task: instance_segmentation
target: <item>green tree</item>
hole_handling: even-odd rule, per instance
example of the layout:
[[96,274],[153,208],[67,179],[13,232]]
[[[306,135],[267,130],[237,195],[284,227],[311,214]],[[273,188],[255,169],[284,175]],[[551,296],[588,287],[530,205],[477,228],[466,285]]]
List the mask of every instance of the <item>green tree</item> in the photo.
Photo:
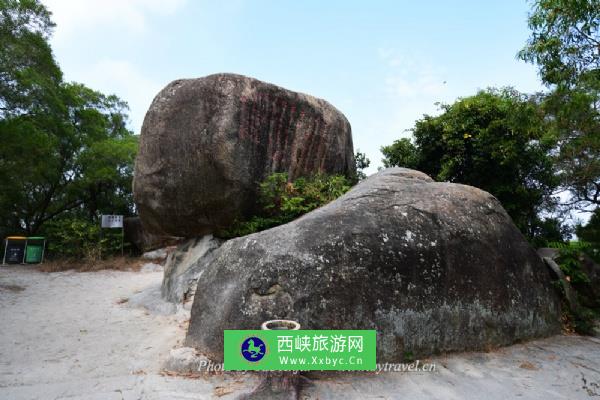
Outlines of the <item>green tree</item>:
[[364,170],[369,167],[370,163],[370,161],[367,157],[365,153],[361,153],[359,148],[357,151],[355,155],[356,169],[356,176],[357,180],[361,180],[366,178],[366,174],[365,174]]
[[409,138],[402,138],[396,141],[391,145],[381,147],[381,151],[384,156],[382,161],[385,167],[387,168],[395,166],[400,166],[413,169],[419,169],[419,151]]
[[578,225],[576,228],[576,233],[579,239],[586,242],[590,243],[597,251],[600,256],[600,208],[597,208],[594,213],[586,225]]
[[526,46],[520,51],[519,56],[524,60],[538,65],[541,77],[545,83],[565,87],[575,87],[587,84],[597,89],[600,70],[600,3],[596,0],[535,0],[533,4],[533,8],[528,21],[532,33]]
[[557,169],[563,188],[570,191],[573,198],[566,206],[582,209],[600,206],[600,117],[598,110],[600,103],[600,2],[596,0],[538,0],[533,3],[532,12],[529,17],[529,25],[532,32],[529,41],[519,54],[521,59],[537,65],[543,82],[551,89],[544,103],[547,113],[554,123],[553,128],[558,139],[556,154]]
[[77,217],[96,218],[97,212],[116,212],[129,215],[132,211],[131,190],[132,167],[138,140],[126,127],[127,105],[115,96],[107,96],[76,83],[66,83],[52,55],[48,40],[53,25],[48,10],[37,0],[0,0],[0,226],[6,231],[1,234],[21,232],[32,234],[39,232],[45,223],[58,218]]
[[9,115],[21,114],[35,110],[42,110],[57,105],[57,90],[62,78],[62,74],[52,55],[48,40],[54,26],[50,18],[50,12],[37,0],[0,0],[0,118]]
[[548,154],[554,143],[553,138],[546,135],[544,115],[536,100],[511,89],[494,90],[490,89],[472,96],[460,99],[452,105],[442,105],[442,114],[438,116],[427,116],[417,121],[413,130],[414,144],[408,139],[402,139],[382,148],[384,165],[415,168],[428,174],[438,181],[447,181],[473,185],[489,192],[498,198],[519,228],[530,237],[534,237],[540,229],[539,211],[550,207],[551,194],[556,185],[552,163]]
[[137,139],[125,127],[124,103],[113,96],[106,96],[77,84],[61,84],[60,89],[63,111],[25,113],[0,119],[0,209],[5,227],[13,231],[23,231],[29,234],[36,233],[44,223],[67,212],[79,212],[95,219],[98,211],[132,214],[131,185],[133,162],[137,147]]

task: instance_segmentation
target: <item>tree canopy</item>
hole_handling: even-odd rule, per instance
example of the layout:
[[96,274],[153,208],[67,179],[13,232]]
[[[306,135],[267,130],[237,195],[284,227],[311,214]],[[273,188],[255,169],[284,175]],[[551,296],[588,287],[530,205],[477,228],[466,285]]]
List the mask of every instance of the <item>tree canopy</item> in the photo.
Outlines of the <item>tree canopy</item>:
[[370,159],[368,158],[367,157],[365,153],[360,152],[360,148],[359,150],[358,148],[355,154],[356,170],[356,179],[359,180],[365,179],[367,177],[365,172],[363,171],[370,166]]
[[384,166],[401,166],[421,170],[439,181],[447,181],[472,185],[488,191],[498,198],[517,225],[527,234],[534,237],[540,223],[538,214],[549,202],[556,183],[551,160],[548,154],[553,145],[552,137],[546,135],[544,116],[535,98],[529,97],[511,89],[494,90],[490,89],[459,100],[451,105],[441,105],[442,114],[438,116],[427,116],[417,121],[413,130],[414,143],[405,137],[382,149]]
[[549,91],[532,95],[525,95],[509,89],[483,91],[474,96],[463,98],[451,105],[443,105],[439,117],[426,116],[414,124],[413,139],[403,138],[382,148],[384,166],[399,165],[423,170],[438,180],[466,183],[489,191],[499,199],[520,228],[530,237],[545,236],[552,240],[567,234],[559,220],[548,217],[576,210],[594,212],[600,204],[600,2],[596,0],[534,0],[528,20],[531,36],[517,57],[538,66],[540,76]]
[[529,17],[529,26],[532,32],[529,41],[519,54],[519,58],[538,65],[541,79],[550,89],[545,100],[546,110],[553,122],[552,127],[558,140],[555,160],[562,187],[571,193],[573,199],[566,205],[581,209],[592,209],[600,205],[600,115],[597,110],[600,105],[600,3],[596,0],[538,0],[533,3],[532,12]]
[[54,58],[48,41],[54,25],[46,8],[37,0],[0,0],[0,224],[5,230],[2,234],[22,232],[29,234],[38,233],[46,222],[64,216],[84,215],[96,219],[98,212],[115,212],[127,214],[132,213],[131,186],[133,160],[137,150],[137,138],[126,128],[127,104],[115,96],[102,94],[78,83],[65,82]]
[[600,3],[596,0],[538,0],[533,3],[532,12],[529,17],[529,26],[532,32],[531,36],[527,44],[518,55],[523,59],[538,65],[542,80],[547,84],[572,87],[587,84],[597,89],[600,70]]

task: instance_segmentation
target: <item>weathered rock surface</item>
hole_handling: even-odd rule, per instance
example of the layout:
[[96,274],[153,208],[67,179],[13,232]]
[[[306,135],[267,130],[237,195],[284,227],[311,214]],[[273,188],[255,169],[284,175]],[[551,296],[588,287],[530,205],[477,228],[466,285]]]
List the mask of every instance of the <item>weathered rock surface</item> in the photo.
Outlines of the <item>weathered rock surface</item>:
[[222,358],[224,329],[257,329],[263,321],[276,318],[295,319],[306,329],[376,329],[378,333],[378,362],[399,361],[406,352],[421,356],[439,352],[487,348],[559,332],[559,299],[551,284],[550,273],[494,197],[476,188],[457,184],[435,182],[420,172],[393,167],[365,180],[339,199],[292,222],[272,229],[225,242],[215,253],[215,258],[199,279],[186,342],[217,361]]
[[136,159],[134,183],[134,198],[145,229],[157,233],[186,237],[195,237],[215,232],[230,225],[235,218],[248,214],[256,205],[257,183],[273,172],[287,172],[291,178],[317,172],[336,173],[350,175],[356,173],[350,125],[344,115],[326,101],[243,76],[231,74],[217,74],[198,79],[176,80],[165,87],[155,98],[145,117],[141,133],[139,154]]
[[170,253],[167,259],[164,270],[164,276],[161,288],[161,294],[164,300],[174,303],[180,303],[194,295],[197,280],[204,270],[205,266],[212,261],[214,254],[214,250],[220,246],[221,240],[215,238],[211,235],[207,235],[201,238],[190,239],[178,246],[177,249]]

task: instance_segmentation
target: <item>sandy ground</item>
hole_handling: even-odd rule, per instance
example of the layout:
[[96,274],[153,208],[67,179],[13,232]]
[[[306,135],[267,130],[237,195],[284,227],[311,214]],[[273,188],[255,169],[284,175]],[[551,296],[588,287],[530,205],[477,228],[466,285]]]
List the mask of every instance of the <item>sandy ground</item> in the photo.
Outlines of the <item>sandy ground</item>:
[[[257,375],[208,374],[193,378],[177,377],[161,374],[161,368],[171,349],[180,346],[185,334],[189,312],[177,310],[157,298],[163,272],[151,268],[138,272],[101,271],[88,273],[66,272],[48,274],[39,272],[30,266],[0,267],[0,399],[231,399],[257,386]],[[600,339],[575,336],[556,336],[485,353],[458,354],[435,358],[436,372],[393,372],[374,374],[337,374],[333,376],[310,375],[313,384],[302,391],[302,399],[503,399],[581,399],[600,398]]]

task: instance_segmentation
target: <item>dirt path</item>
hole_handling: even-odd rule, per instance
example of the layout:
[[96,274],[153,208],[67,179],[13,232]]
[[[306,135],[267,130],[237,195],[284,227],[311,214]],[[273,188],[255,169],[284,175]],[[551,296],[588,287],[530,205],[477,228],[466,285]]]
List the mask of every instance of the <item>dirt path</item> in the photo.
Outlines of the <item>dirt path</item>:
[[[156,299],[163,272],[127,272],[107,271],[87,273],[65,272],[48,274],[39,272],[32,267],[0,267],[0,399],[229,399],[256,386],[256,376],[208,375],[194,379],[161,375],[161,366],[172,348],[179,346],[184,337],[187,314],[183,311],[173,314],[169,306]],[[435,358],[437,372],[394,372],[375,374],[339,374],[334,377],[315,377],[312,385],[303,391],[302,399],[438,399],[583,399],[600,398],[600,339],[574,336],[557,336],[486,353],[468,353]],[[150,310],[139,307],[140,303],[148,305]]]
[[130,299],[159,286],[163,272],[131,272],[109,271],[82,273],[70,271],[50,274],[38,272],[32,267],[0,267],[0,399],[160,399],[211,398],[216,386],[226,386],[231,383],[220,377],[205,379],[185,379],[159,375],[162,362],[173,348],[179,345],[185,334],[185,315],[162,315],[128,304]]

